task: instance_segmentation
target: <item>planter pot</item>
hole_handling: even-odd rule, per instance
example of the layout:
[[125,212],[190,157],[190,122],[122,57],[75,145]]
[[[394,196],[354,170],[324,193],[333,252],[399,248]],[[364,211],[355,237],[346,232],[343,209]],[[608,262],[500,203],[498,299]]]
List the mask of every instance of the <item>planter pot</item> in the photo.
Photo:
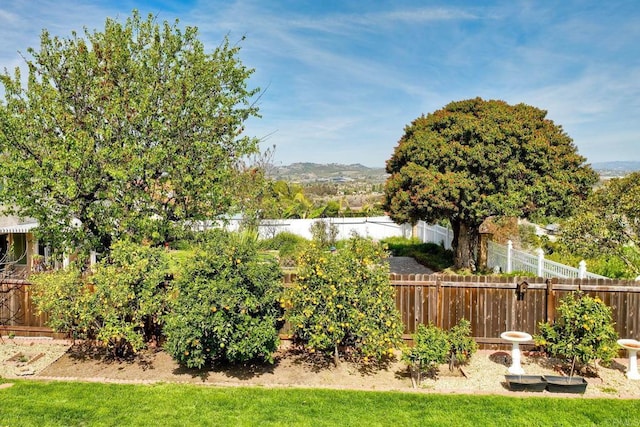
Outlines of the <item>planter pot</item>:
[[505,375],[506,382],[510,390],[515,391],[519,391],[540,392],[544,390],[547,386],[547,382],[542,376],[532,375]]
[[543,376],[547,383],[547,390],[551,392],[570,393],[584,393],[586,390],[587,384],[586,380],[582,377],[576,376],[571,377],[559,376]]

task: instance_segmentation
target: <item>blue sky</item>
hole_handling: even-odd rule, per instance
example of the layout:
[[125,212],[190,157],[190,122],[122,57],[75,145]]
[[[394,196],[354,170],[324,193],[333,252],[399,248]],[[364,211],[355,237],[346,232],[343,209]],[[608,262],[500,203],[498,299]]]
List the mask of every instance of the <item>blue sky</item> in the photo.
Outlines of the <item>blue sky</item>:
[[392,153],[407,124],[420,115],[435,111],[451,101],[479,97],[533,105],[548,111],[548,117],[563,127],[589,162],[640,159],[640,2],[636,0],[621,1],[518,1],[357,1],[353,0],[249,1],[152,0],[142,1],[1,0],[0,11],[0,69],[24,65],[19,52],[26,53],[27,47],[38,47],[38,36],[44,27],[54,34],[67,37],[72,30],[103,29],[105,17],[125,19],[135,7],[144,15],[154,12],[160,21],[179,19],[182,25],[198,26],[203,43],[212,51],[226,34],[235,42],[245,36],[240,55],[245,65],[256,70],[248,85],[265,90],[259,102],[262,118],[249,120],[247,132],[262,139],[265,147],[276,144],[275,163],[286,165],[293,162],[360,163],[369,166],[382,166]]

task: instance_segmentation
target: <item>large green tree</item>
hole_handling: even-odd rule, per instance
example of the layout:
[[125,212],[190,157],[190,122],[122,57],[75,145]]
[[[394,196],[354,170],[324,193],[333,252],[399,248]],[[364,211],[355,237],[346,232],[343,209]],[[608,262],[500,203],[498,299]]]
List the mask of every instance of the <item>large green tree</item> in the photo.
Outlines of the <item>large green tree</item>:
[[104,31],[88,31],[63,38],[42,31],[39,50],[30,48],[26,60],[28,75],[24,79],[19,67],[11,75],[6,69],[0,78],[4,87],[4,101],[0,103],[0,152],[2,157],[0,203],[11,207],[17,215],[38,219],[41,236],[59,247],[109,248],[113,240],[124,235],[160,242],[189,221],[216,217],[228,212],[233,203],[233,190],[240,159],[258,150],[257,139],[243,136],[243,122],[251,116],[257,116],[257,109],[252,100],[259,90],[247,88],[247,80],[254,70],[245,68],[238,57],[239,48],[225,39],[210,53],[206,52],[195,27],[180,27],[178,21],[158,24],[151,14],[145,19],[135,12],[123,23],[107,18]]
[[408,125],[386,166],[389,177],[385,186],[385,208],[395,222],[415,224],[418,220],[433,222],[449,220],[454,232],[454,263],[457,268],[473,268],[476,261],[479,227],[485,219],[491,216],[544,217],[564,217],[570,214],[578,203],[589,194],[592,186],[597,180],[597,175],[579,154],[571,139],[562,128],[547,118],[545,111],[524,104],[510,105],[502,101],[476,98],[452,103],[440,110],[418,118]]
[[588,258],[597,258],[603,255],[612,255],[621,259],[625,262],[627,269],[636,275],[640,274],[640,203],[640,172],[636,172],[621,178],[611,179],[593,193],[575,214],[563,226],[561,238],[561,243],[572,253]]

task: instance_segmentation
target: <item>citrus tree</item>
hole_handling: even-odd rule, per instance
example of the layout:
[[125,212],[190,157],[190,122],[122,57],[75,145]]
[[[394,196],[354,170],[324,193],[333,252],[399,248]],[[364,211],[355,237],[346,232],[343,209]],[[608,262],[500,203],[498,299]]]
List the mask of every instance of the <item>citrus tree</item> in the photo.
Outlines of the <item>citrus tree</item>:
[[184,262],[173,283],[170,301],[170,310],[165,319],[166,350],[181,364],[196,369],[221,361],[240,362],[257,359],[273,362],[273,355],[279,344],[278,331],[282,323],[282,309],[279,302],[284,287],[279,266],[273,257],[258,253],[256,240],[253,236],[233,234],[218,229],[199,238],[204,241]]
[[575,363],[586,365],[598,359],[606,363],[610,362],[618,352],[617,340],[618,335],[614,328],[611,308],[597,297],[592,297],[581,292],[573,292],[562,299],[555,322],[545,322],[539,324],[539,334],[534,336],[535,344],[543,347],[549,354],[572,362],[572,374]]
[[93,297],[89,309],[95,309],[96,339],[114,349],[117,354],[126,354],[129,350],[136,352],[144,347],[152,339],[159,340],[162,327],[162,319],[167,307],[167,284],[168,262],[166,252],[161,248],[138,244],[126,241],[118,241],[112,245],[109,257],[98,263],[97,268],[86,280],[93,291]]
[[334,361],[338,365],[341,356],[351,356],[364,362],[377,361],[390,356],[400,343],[403,327],[399,313],[395,306],[395,293],[389,282],[389,267],[384,260],[386,253],[380,245],[355,235],[337,252],[331,253],[313,241],[302,254],[298,262],[298,272],[296,281],[283,298],[282,305],[287,308],[286,319],[290,322],[295,338],[303,342],[311,352],[320,351],[333,355]]
[[113,246],[109,256],[98,262],[93,273],[85,276],[75,265],[66,270],[39,273],[29,277],[34,285],[34,301],[38,310],[49,315],[48,325],[58,332],[68,333],[74,337],[96,340],[119,357],[143,349],[150,339],[159,337],[162,324],[162,317],[166,308],[166,299],[168,263],[164,249],[141,245],[127,241],[117,241]]
[[87,308],[93,298],[93,293],[83,280],[80,270],[75,263],[63,270],[49,271],[32,274],[29,279],[32,284],[32,299],[38,313],[46,313],[48,317],[46,324],[56,332],[60,332],[68,335],[73,338],[95,338],[94,321],[93,314]]
[[478,348],[477,344],[471,336],[471,323],[466,319],[462,318],[459,322],[450,329],[447,334],[447,338],[449,343],[449,348],[448,361],[451,370],[455,366],[466,364]]
[[435,325],[431,323],[427,325],[419,324],[415,334],[413,336],[414,346],[403,351],[403,360],[408,363],[414,388],[420,386],[423,373],[434,377],[437,373],[438,366],[446,361],[450,350],[450,345],[448,341],[447,333]]
[[463,318],[447,332],[431,323],[427,325],[420,324],[412,338],[414,343],[413,347],[405,349],[402,356],[403,360],[407,362],[412,375],[412,382],[415,388],[421,384],[422,372],[435,377],[438,369],[438,365],[448,362],[450,370],[459,365],[467,363],[472,355],[477,351],[478,346],[471,336],[471,325],[469,321]]

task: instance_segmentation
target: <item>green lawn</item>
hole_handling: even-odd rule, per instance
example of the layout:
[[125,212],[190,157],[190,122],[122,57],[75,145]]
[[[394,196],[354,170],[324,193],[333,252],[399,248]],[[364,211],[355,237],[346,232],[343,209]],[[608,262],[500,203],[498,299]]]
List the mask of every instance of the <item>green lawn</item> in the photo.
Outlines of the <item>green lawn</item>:
[[640,400],[626,400],[569,398],[444,395],[390,392],[367,392],[306,389],[224,388],[190,385],[165,384],[153,385],[124,385],[92,383],[16,381],[14,386],[0,390],[0,426],[102,425],[125,426],[181,426],[220,425],[224,426],[249,425],[368,426],[422,426],[445,425],[467,426],[550,425],[556,426],[611,425],[619,426],[634,425],[640,420]]

